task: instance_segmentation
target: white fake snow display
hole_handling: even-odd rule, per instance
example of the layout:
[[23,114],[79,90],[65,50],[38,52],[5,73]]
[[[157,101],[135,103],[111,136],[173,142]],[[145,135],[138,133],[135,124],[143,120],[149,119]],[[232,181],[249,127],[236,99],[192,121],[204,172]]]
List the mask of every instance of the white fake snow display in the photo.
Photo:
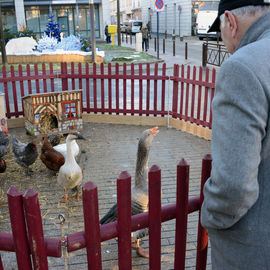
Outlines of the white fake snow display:
[[9,54],[14,54],[18,53],[23,54],[27,53],[32,52],[36,45],[37,47],[37,42],[31,37],[22,37],[18,38],[10,39],[6,45],[6,53]]
[[[62,39],[59,43],[55,38],[44,35],[39,41],[38,43],[31,37],[23,37],[11,39],[6,46],[6,51],[7,55],[34,55],[38,56],[46,54],[47,55],[75,55],[73,54],[86,56],[87,55],[92,55],[91,51],[87,52],[81,51],[79,47],[77,41],[78,40],[75,36],[71,36],[67,38]],[[97,48],[95,54],[104,58],[105,52]],[[37,45],[38,51],[33,51]],[[75,45],[72,46],[71,42],[74,44],[75,41]]]

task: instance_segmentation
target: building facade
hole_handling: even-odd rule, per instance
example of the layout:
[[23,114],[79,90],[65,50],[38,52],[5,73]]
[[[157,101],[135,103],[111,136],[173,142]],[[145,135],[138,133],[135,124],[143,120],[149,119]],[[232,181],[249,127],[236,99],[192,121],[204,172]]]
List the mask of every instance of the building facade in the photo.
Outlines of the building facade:
[[[164,9],[159,14],[159,32],[163,34],[168,33],[166,34],[172,35],[173,33],[177,36],[181,37],[188,36],[195,34],[194,30],[196,22],[196,15],[200,7],[203,6],[206,1],[178,0],[163,0],[164,4]],[[120,0],[120,17],[121,23],[132,19],[139,20],[143,20],[144,23],[149,23],[152,32],[157,32],[157,13],[155,7],[155,0]],[[116,24],[117,20],[117,0],[111,0],[111,23]],[[208,2],[214,1],[218,2],[220,0],[213,0]]]
[[[21,26],[25,25],[32,30],[38,37],[42,36],[47,24],[49,15],[51,14],[55,15],[53,19],[59,23],[62,32],[63,32],[67,35],[79,33],[85,36],[91,36],[91,32],[89,0],[9,0],[7,1],[3,0],[2,5],[2,17],[4,28],[8,28],[11,32],[15,33]],[[103,39],[104,35],[105,22],[110,21],[110,0],[94,0],[95,14],[95,37]]]

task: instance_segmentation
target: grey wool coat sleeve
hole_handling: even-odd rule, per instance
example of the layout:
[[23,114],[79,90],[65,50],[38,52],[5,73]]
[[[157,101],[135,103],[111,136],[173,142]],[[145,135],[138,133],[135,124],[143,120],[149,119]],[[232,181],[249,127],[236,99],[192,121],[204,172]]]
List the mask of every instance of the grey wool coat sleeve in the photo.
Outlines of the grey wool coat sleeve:
[[250,67],[241,62],[235,57],[225,62],[219,72],[217,77],[216,90],[212,106],[213,113],[212,138],[212,152],[213,160],[211,176],[207,181],[204,188],[204,194],[205,198],[202,206],[201,219],[202,226],[208,229],[225,229],[229,228],[239,221],[247,213],[257,200],[259,195],[258,170],[261,159],[261,154],[262,142],[265,135],[269,109],[267,100],[263,85]]

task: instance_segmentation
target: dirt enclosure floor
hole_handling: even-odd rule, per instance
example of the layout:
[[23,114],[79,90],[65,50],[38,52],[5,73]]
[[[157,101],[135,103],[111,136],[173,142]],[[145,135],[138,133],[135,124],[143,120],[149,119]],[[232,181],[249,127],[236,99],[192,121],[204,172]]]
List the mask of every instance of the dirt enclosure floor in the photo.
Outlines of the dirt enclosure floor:
[[[84,123],[83,135],[89,140],[78,142],[81,152],[77,160],[83,171],[83,182],[94,181],[98,187],[100,217],[102,217],[116,201],[116,180],[121,172],[127,170],[134,179],[138,138],[145,129],[150,127],[121,125],[100,124]],[[73,201],[67,204],[58,202],[64,195],[62,188],[57,184],[56,177],[43,164],[39,157],[32,167],[34,172],[32,176],[27,176],[24,170],[13,160],[13,154],[10,150],[5,157],[7,168],[5,173],[0,174],[0,200],[4,200],[4,204],[0,206],[0,232],[11,232],[6,193],[9,187],[13,184],[23,194],[27,188],[33,188],[38,192],[40,206],[42,213],[44,233],[45,237],[61,237],[61,233],[58,216],[60,214],[64,214],[66,221],[64,226],[66,235],[84,230],[82,207],[82,202]],[[162,182],[162,205],[175,202],[176,192],[176,167],[181,158],[185,158],[190,165],[190,196],[200,195],[200,179],[202,158],[210,152],[210,142],[186,133],[177,130],[160,127],[160,131],[153,142],[149,159],[149,168],[155,164],[161,168]],[[175,224],[173,220],[162,224],[162,269],[173,269]],[[187,250],[186,255],[186,269],[195,269],[196,244],[198,215],[196,213],[189,215],[188,222]],[[102,243],[102,269],[117,269],[117,243],[114,239]],[[84,249],[69,254],[68,259],[69,269],[87,269],[86,250]],[[17,269],[15,253],[1,252],[4,269]],[[133,251],[132,263],[134,269],[148,269],[148,260],[140,257]],[[9,129],[9,134],[14,135],[24,142],[30,142],[33,138],[26,134],[24,128]],[[49,269],[64,269],[64,258],[48,258]],[[148,247],[148,242],[146,237],[143,247]],[[210,259],[207,267],[210,269]],[[41,143],[38,147],[40,154]]]

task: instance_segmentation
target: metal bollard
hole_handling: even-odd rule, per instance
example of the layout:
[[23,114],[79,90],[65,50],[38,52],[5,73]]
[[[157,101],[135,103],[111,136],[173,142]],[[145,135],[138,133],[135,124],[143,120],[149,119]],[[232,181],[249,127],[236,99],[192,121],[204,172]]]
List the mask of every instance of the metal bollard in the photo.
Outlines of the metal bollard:
[[68,270],[68,260],[67,243],[67,239],[65,235],[64,229],[65,217],[63,214],[59,214],[58,219],[59,217],[60,222],[61,232],[61,244],[63,252],[64,262],[65,270]]
[[130,43],[132,46],[132,32],[130,35]]
[[185,60],[189,59],[188,58],[188,45],[186,41],[185,43]]
[[163,54],[165,54],[165,39],[163,39]]
[[121,34],[122,38],[122,42],[124,42],[124,34],[123,33]]
[[126,43],[128,43],[128,34],[126,32]]
[[175,40],[173,40],[173,56],[175,56]]
[[157,49],[156,48],[157,44],[157,40],[155,36],[154,43],[154,45],[155,53]]
[[207,61],[207,55],[208,47],[207,43],[203,43],[202,48],[202,66],[205,67],[206,67]]

